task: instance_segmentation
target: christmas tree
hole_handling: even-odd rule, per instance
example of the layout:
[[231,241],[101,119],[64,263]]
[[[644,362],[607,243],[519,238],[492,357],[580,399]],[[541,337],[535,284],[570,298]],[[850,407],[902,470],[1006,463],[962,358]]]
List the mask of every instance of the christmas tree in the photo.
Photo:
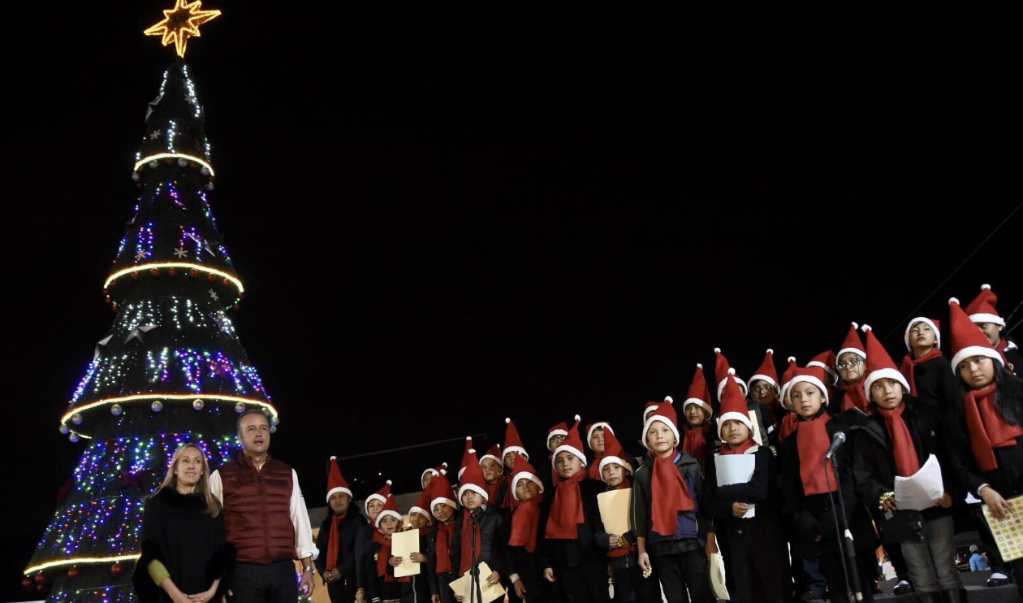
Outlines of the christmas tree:
[[134,600],[131,581],[145,501],[164,477],[171,454],[185,441],[198,442],[215,469],[238,451],[235,429],[236,414],[250,408],[263,408],[276,428],[278,416],[225,311],[237,305],[244,291],[212,214],[208,196],[213,187],[214,171],[204,125],[204,112],[186,64],[179,60],[166,69],[158,94],[146,110],[145,131],[132,175],[140,194],[104,286],[104,294],[117,313],[111,329],[96,343],[94,355],[61,418],[60,431],[87,444],[68,488],[25,571],[25,587],[42,592],[49,589],[49,601],[101,601],[110,603]]

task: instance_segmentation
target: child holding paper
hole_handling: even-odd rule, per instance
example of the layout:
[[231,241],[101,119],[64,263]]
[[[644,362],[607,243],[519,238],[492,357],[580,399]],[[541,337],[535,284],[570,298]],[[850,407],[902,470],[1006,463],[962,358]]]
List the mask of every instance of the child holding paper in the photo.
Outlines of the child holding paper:
[[[720,452],[709,460],[707,471],[707,487],[711,494],[709,508],[714,518],[714,536],[726,561],[729,595],[734,603],[782,603],[787,589],[791,589],[785,539],[782,532],[776,485],[776,469],[770,448],[758,446],[753,438],[753,423],[748,414],[747,406],[735,381],[730,378],[723,391],[718,433],[722,444]],[[728,475],[728,464],[741,464],[740,473],[746,473],[746,464],[750,469],[749,477]],[[733,463],[751,457],[753,462]]]
[[708,521],[703,506],[697,499],[704,494],[703,474],[698,461],[686,452],[677,450],[680,441],[675,412],[669,401],[664,401],[648,415],[644,427],[644,446],[650,451],[635,474],[632,491],[632,525],[636,532],[639,565],[645,571],[656,570],[669,603],[709,603],[713,600],[704,548]]
[[391,556],[391,538],[401,525],[402,518],[398,510],[395,498],[389,495],[374,521],[375,529],[370,546],[365,550],[363,564],[365,575],[362,582],[365,586],[365,600],[374,603],[400,603],[401,595],[401,586],[398,579],[394,575],[394,567],[400,564],[400,560]]
[[[458,492],[458,496],[463,508],[462,521],[456,524],[454,533],[452,557],[459,559],[459,576],[464,576],[467,572],[474,571],[479,564],[486,563],[491,569],[489,576],[478,575],[480,591],[485,588],[484,581],[487,586],[500,582],[504,567],[504,544],[500,540],[499,535],[503,519],[497,508],[489,503],[489,496],[482,468],[476,458],[475,449],[468,450],[469,459],[462,477]],[[456,594],[456,600],[464,600]]]
[[458,520],[458,506],[455,500],[456,496],[446,476],[446,471],[433,478],[427,491],[430,501],[430,508],[435,521],[428,536],[427,571],[432,603],[454,603],[454,595],[449,586],[452,581],[458,578],[457,572],[459,560],[452,557],[455,530]]
[[[431,596],[431,592],[426,564],[428,560],[427,555],[429,544],[428,540],[432,522],[430,513],[428,509],[431,501],[429,489],[426,489],[409,510],[410,531],[419,531],[419,541],[418,552],[411,553],[411,562],[421,563],[419,574],[410,576],[410,581],[402,583],[401,592],[402,603],[415,603],[428,601]],[[404,561],[400,556],[397,560],[399,566]]]
[[601,554],[594,541],[599,515],[596,497],[601,484],[587,478],[586,459],[579,431],[580,418],[577,414],[575,424],[554,452],[553,465],[559,477],[545,531],[545,537],[550,547],[550,562],[544,569],[544,578],[556,585],[566,603],[590,603],[608,601],[606,558]]
[[[657,601],[660,595],[658,581],[650,578],[645,578],[638,562],[635,531],[631,529],[619,534],[608,532],[602,516],[600,527],[595,536],[597,546],[605,552],[612,569],[614,578],[614,601],[624,603],[639,603]],[[608,431],[604,435],[604,454],[597,466],[603,482],[606,484],[606,491],[627,490],[631,488],[632,468],[621,445],[612,432]],[[627,508],[623,508],[623,518],[627,520]]]
[[[862,425],[856,429],[856,452],[853,461],[858,493],[874,514],[886,542],[901,544],[910,578],[922,603],[940,603],[942,591],[951,603],[959,603],[962,584],[955,564],[953,537],[952,497],[946,490],[930,507],[922,511],[899,510],[901,501],[894,497],[895,476],[909,477],[914,475],[933,453],[937,459],[938,448],[933,428],[934,417],[915,412],[914,399],[909,394],[909,384],[868,326],[863,326],[866,333],[867,363],[864,384],[871,413]],[[922,520],[922,531],[914,528]],[[914,529],[905,529],[910,521]]]
[[367,497],[364,504],[367,522],[357,533],[355,545],[356,565],[357,595],[365,598],[365,594],[368,590],[367,579],[372,579],[372,568],[366,567],[365,559],[372,557],[366,553],[371,548],[374,537],[377,531],[375,521],[390,495],[391,480],[387,480],[384,485],[376,492]]

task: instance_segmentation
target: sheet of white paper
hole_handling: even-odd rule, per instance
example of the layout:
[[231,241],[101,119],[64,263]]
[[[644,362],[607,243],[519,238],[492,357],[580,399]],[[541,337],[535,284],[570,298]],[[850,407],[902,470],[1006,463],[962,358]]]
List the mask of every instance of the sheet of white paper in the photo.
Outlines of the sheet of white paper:
[[597,497],[598,507],[605,530],[607,534],[623,535],[630,530],[629,523],[629,514],[631,502],[631,488],[599,493]]
[[714,457],[718,485],[722,486],[748,482],[752,476],[755,468],[755,455],[751,454],[731,454],[727,455],[718,455]]
[[710,574],[713,590],[717,599],[722,600],[730,600],[730,596],[727,589],[726,583],[725,568],[723,558],[720,553],[712,553],[710,559]]
[[967,504],[973,504],[982,503],[983,501],[979,499],[971,492],[967,492],[965,499],[964,499]]
[[467,571],[463,576],[451,582],[449,586],[455,594],[462,595],[467,603],[489,603],[494,600],[504,596],[506,590],[498,583],[491,586],[487,586],[486,579],[493,572],[485,562],[480,562],[479,567],[480,586],[482,599],[476,598],[476,589],[472,583],[471,571]]
[[940,466],[935,456],[931,454],[918,472],[909,477],[896,476],[894,490],[896,504],[900,510],[923,510],[935,506],[937,501],[944,493],[943,481]]
[[410,531],[394,533],[392,537],[392,555],[403,558],[402,564],[394,568],[394,573],[395,577],[403,577],[416,575],[420,574],[422,564],[411,560],[411,553],[418,552],[420,547],[419,530],[410,530]]

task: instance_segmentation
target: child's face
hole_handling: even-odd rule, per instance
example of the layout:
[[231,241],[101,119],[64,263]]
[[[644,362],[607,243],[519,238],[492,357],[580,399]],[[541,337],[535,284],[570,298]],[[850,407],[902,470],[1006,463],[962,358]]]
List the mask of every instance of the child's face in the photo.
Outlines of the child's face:
[[487,458],[480,462],[485,481],[489,484],[495,483],[503,474],[503,466],[492,458]]
[[387,515],[380,521],[379,530],[383,535],[392,535],[396,531],[399,524],[399,521],[391,515]]
[[343,492],[335,492],[330,496],[329,505],[332,511],[337,515],[342,515],[346,513],[349,507],[352,498],[347,494]]
[[980,389],[986,387],[991,384],[994,380],[995,373],[994,360],[986,356],[975,356],[966,359],[959,364],[958,371],[960,376],[964,383],[971,388],[976,389]]
[[668,425],[661,421],[653,421],[648,429],[645,437],[648,445],[657,456],[666,456],[677,446],[677,441],[672,431]]
[[599,427],[594,429],[592,434],[589,439],[589,443],[591,450],[598,454],[603,454],[605,450],[604,437],[604,427]]
[[409,518],[411,527],[415,529],[420,529],[428,527],[430,524],[430,519],[418,512],[410,514]]
[[903,392],[901,383],[894,379],[884,378],[875,380],[871,385],[870,395],[873,402],[880,408],[890,410],[898,408],[901,404],[903,400]]
[[566,451],[560,451],[555,458],[555,468],[559,476],[563,479],[568,479],[585,469],[582,460],[570,452]]
[[622,484],[624,480],[624,476],[625,472],[623,467],[616,463],[606,463],[601,471],[601,475],[604,482],[611,487],[616,487]]
[[751,437],[751,433],[748,427],[743,423],[737,420],[727,420],[722,425],[721,433],[723,441],[733,448],[739,446]]
[[503,462],[505,467],[508,471],[513,471],[516,457],[516,451],[510,451],[505,454],[503,458]]
[[421,483],[423,490],[426,490],[434,478],[433,472],[428,471],[424,473],[422,478]]
[[550,452],[554,452],[559,445],[563,442],[566,436],[559,434],[550,436],[548,440],[548,448]]
[[433,513],[435,518],[440,522],[445,523],[451,520],[454,515],[454,509],[450,506],[444,503],[438,503],[432,507]]
[[529,479],[520,479],[516,484],[516,490],[515,492],[518,500],[525,502],[535,499],[540,493],[538,484]]
[[465,490],[461,497],[461,501],[464,508],[469,511],[472,511],[480,507],[483,503],[483,496],[477,492],[470,490]]
[[702,426],[709,419],[707,412],[698,404],[692,403],[685,407],[684,413],[686,420],[690,427],[697,428]]
[[914,352],[918,351],[927,352],[937,344],[936,334],[929,324],[921,321],[914,324],[909,331],[909,342]]
[[999,346],[1001,339],[1000,335],[1004,327],[995,323],[975,323],[981,331],[985,335],[992,346]]
[[789,395],[791,403],[791,408],[801,417],[807,419],[812,418],[818,414],[823,403],[823,396],[821,390],[812,384],[804,381],[795,384],[790,388]]
[[838,366],[841,378],[848,384],[857,384],[864,375],[865,363],[863,358],[853,352],[845,352],[838,360]]
[[366,509],[370,520],[375,520],[380,511],[381,511],[384,503],[380,501],[375,499],[366,504]]
[[777,392],[774,386],[763,380],[758,379],[750,384],[753,400],[758,403],[769,405],[777,398]]

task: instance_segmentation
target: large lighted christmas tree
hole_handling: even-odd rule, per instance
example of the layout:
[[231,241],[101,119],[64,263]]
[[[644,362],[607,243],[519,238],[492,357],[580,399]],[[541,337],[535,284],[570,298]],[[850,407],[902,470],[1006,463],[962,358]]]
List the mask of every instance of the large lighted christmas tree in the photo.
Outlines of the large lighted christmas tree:
[[[139,197],[103,288],[108,302],[118,311],[111,329],[96,343],[94,355],[61,418],[60,431],[86,445],[70,485],[26,569],[26,586],[49,591],[49,601],[101,601],[109,603],[135,600],[130,582],[145,501],[166,473],[169,458],[183,441],[199,442],[214,469],[236,453],[235,419],[246,408],[263,408],[277,426],[276,412],[225,311],[236,305],[244,293],[208,202],[215,175],[204,125],[204,113],[187,65],[179,59],[166,70],[157,95],[146,111],[145,130],[132,177],[138,185]],[[164,34],[164,43],[175,43],[183,55],[188,23],[179,39]],[[178,0],[179,7],[196,14],[197,4]]]

